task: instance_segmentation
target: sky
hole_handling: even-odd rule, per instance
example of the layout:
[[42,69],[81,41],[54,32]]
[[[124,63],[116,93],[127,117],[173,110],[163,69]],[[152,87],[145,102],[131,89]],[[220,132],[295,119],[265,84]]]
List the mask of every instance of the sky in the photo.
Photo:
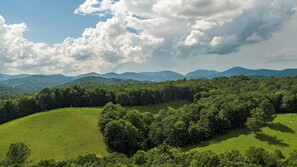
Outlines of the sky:
[[94,72],[100,73],[136,71],[134,72],[172,70],[183,74],[199,69],[205,69],[222,71],[232,67],[239,66],[255,69],[267,68],[274,69],[297,68],[297,0],[247,0],[243,1],[231,0],[127,0],[0,0],[0,73],[15,74],[25,73],[36,74],[58,74],[73,75]]

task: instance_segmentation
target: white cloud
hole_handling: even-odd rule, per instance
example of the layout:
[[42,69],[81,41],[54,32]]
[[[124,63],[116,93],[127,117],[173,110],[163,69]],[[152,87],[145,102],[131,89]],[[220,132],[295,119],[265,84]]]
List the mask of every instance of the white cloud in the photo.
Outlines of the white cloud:
[[220,36],[216,36],[211,40],[210,44],[213,48],[214,47],[220,44],[223,40],[224,39]]
[[250,8],[253,4],[254,0],[237,1],[231,0],[187,0],[167,1],[161,0],[155,4],[153,9],[157,13],[162,16],[170,17],[174,16],[175,17],[194,18],[199,19],[208,19],[217,20],[223,21],[231,19],[241,14],[243,10]]
[[95,0],[87,0],[77,8],[74,13],[77,14],[84,14],[82,15],[93,14],[99,12],[100,8],[100,4],[99,1]]
[[191,32],[191,33],[186,39],[184,43],[184,44],[188,46],[196,44],[201,40],[199,38],[203,37],[204,34],[200,31],[199,30],[195,30]]
[[121,64],[129,62],[141,63],[151,57],[152,52],[162,41],[162,40],[146,34],[142,34],[138,35],[130,33],[126,30],[127,22],[116,17],[97,24],[96,28],[87,28],[82,35],[82,37],[76,39],[72,38],[66,38],[62,44],[53,45],[55,47],[49,47],[45,44],[41,43],[33,43],[23,38],[23,32],[27,29],[25,24],[7,25],[3,17],[0,17],[0,44],[0,53],[1,67],[13,70],[28,70],[45,72],[50,73],[76,73],[92,71],[100,71],[109,68],[114,68]]
[[[206,18],[205,20],[200,18],[196,22],[187,36],[179,38],[180,40],[186,42],[177,42],[174,49],[177,50],[176,55],[183,56],[193,56],[199,54],[211,53],[218,54],[226,54],[239,51],[241,46],[260,42],[271,38],[275,32],[277,32],[282,26],[294,13],[292,9],[296,7],[296,2],[292,0],[283,1],[281,0],[276,0],[272,1],[266,0],[262,0],[264,1],[254,2],[253,7],[242,10],[240,15],[234,15],[224,22],[224,19],[216,18],[212,19],[211,22]],[[187,43],[188,38],[193,36],[193,32],[196,32],[197,30],[201,31],[205,35],[196,37],[200,42],[190,46]]]
[[240,1],[232,0],[177,0],[173,1],[165,0],[87,0],[77,8],[73,13],[85,15],[97,15],[100,17],[112,17],[104,22],[99,22],[95,28],[86,28],[83,34],[78,38],[66,38],[63,43],[50,47],[42,43],[33,43],[24,38],[23,34],[27,29],[26,24],[19,24],[9,25],[5,23],[4,19],[0,16],[0,64],[2,68],[11,71],[20,69],[54,73],[56,72],[71,73],[77,73],[94,71],[103,72],[129,62],[136,63],[142,63],[151,58],[153,53],[160,51],[165,52],[174,56],[194,56],[202,54],[227,54],[239,51],[242,46],[263,41],[272,37],[290,17],[296,10],[296,0],[263,0],[259,1],[251,0]]

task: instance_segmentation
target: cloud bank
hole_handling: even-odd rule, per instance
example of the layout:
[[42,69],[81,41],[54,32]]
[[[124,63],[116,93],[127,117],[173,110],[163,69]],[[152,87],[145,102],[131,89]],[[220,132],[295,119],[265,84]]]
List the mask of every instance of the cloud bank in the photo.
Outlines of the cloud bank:
[[23,33],[28,30],[26,23],[8,25],[2,16],[0,16],[0,70],[5,70],[11,72],[21,70],[31,72],[60,73],[73,74],[93,71],[102,72],[116,68],[126,63],[142,63],[150,59],[154,54],[159,53],[182,57],[199,55],[204,54],[227,54],[239,51],[242,46],[256,43],[270,39],[296,11],[296,0],[263,0],[259,1],[253,0],[238,1],[232,0],[178,0],[174,1],[164,0],[87,0],[77,8],[73,13],[84,15],[95,15],[99,17],[108,17],[107,21],[98,23],[95,28],[86,28],[80,38],[66,38],[63,43],[50,47],[46,44],[42,43],[34,43],[29,41],[23,37]]

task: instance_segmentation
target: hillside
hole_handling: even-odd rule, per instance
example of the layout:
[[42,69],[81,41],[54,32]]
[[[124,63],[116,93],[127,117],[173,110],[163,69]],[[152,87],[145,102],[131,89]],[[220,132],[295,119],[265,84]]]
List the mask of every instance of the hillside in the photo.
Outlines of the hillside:
[[[106,146],[103,142],[103,137],[99,132],[97,128],[97,123],[100,112],[100,108],[69,108],[65,109],[59,109],[48,112],[36,114],[7,123],[0,126],[0,133],[6,138],[0,138],[0,160],[3,159],[10,143],[15,142],[25,142],[32,150],[31,161],[35,162],[41,159],[46,159],[53,158],[57,160],[62,160],[74,158],[80,155],[84,155],[90,153],[95,153],[99,156],[106,156],[109,154]],[[232,149],[237,149],[242,152],[243,152],[250,146],[262,147],[270,151],[274,152],[275,149],[280,149],[286,156],[295,149],[297,149],[297,143],[295,142],[297,135],[297,114],[285,114],[277,116],[273,124],[268,128],[264,128],[264,134],[257,138],[254,136],[247,133],[247,128],[231,131],[225,135],[220,136],[212,140],[199,144],[181,149],[184,151],[190,151],[194,149],[203,150],[210,150],[219,153]],[[145,111],[157,112],[157,110],[173,105],[173,103],[169,103],[147,107],[135,107],[140,110]],[[173,106],[177,108],[184,103],[179,103],[181,104]],[[45,149],[49,151],[44,152]]]
[[221,153],[227,150],[236,149],[243,153],[251,146],[261,147],[273,152],[277,149],[281,150],[285,155],[289,155],[292,151],[297,149],[297,145],[296,141],[297,135],[297,114],[282,114],[277,116],[274,122],[270,126],[263,129],[263,134],[258,136],[253,135],[249,134],[247,129],[245,128],[231,131],[225,135],[219,136],[212,140],[206,141],[200,144],[187,147],[182,150],[187,151],[195,149],[202,150],[211,150],[218,153]]
[[250,69],[239,67],[235,67],[219,73],[209,76],[209,78],[224,76],[228,77],[237,75],[252,76],[270,77],[277,77],[292,76],[296,76],[297,74],[297,69],[293,69],[277,70],[262,69],[258,69],[254,70],[255,69]]
[[184,76],[178,73],[170,71],[161,71],[159,72],[144,72],[138,73],[132,72],[128,72],[120,74],[114,73],[109,73],[101,75],[103,77],[108,78],[112,78],[129,79],[141,81],[150,81],[159,82],[171,80],[176,80],[184,78]]
[[33,92],[38,91],[44,88],[48,87],[52,87],[63,84],[69,82],[73,81],[74,79],[70,77],[68,77],[61,75],[33,75],[28,77],[22,78],[13,79],[2,81],[1,84],[14,87],[14,88],[22,90],[26,92]]
[[[0,132],[1,136],[6,136],[0,138],[0,161],[3,159],[10,143],[19,142],[25,142],[32,150],[32,154],[29,159],[34,162],[43,159],[49,159],[64,160],[78,157],[80,155],[84,155],[90,153],[95,153],[99,156],[105,156],[109,154],[103,141],[103,137],[100,133],[97,126],[98,119],[101,108],[67,108],[65,109],[59,109],[48,112],[40,113],[29,116],[19,119],[0,125]],[[156,105],[129,107],[131,109],[137,109],[143,112],[148,112],[157,113],[160,109],[164,109],[169,107],[178,108],[189,102],[184,101],[180,101],[175,103],[167,103]]]
[[16,88],[4,85],[0,85],[0,99],[5,98],[15,97],[16,96],[25,93],[21,90],[17,89]]
[[189,79],[204,78],[209,78],[218,74],[220,72],[213,70],[198,70],[191,72],[185,75],[185,77]]
[[[272,70],[268,69],[249,69],[241,67],[235,67],[224,71],[220,72],[213,70],[198,70],[190,72],[187,74],[183,75],[179,73],[171,71],[147,72],[132,72],[118,73],[112,72],[110,73],[100,74],[93,72],[79,75],[75,76],[65,76],[60,74],[56,75],[27,75],[29,74],[14,75],[0,74],[0,84],[11,86],[18,88],[27,92],[33,92],[48,87],[53,87],[66,84],[67,85],[79,84],[84,83],[92,82],[102,84],[109,84],[114,85],[124,83],[134,83],[134,81],[141,81],[162,82],[166,81],[179,80],[184,78],[191,79],[200,79],[198,78],[211,79],[217,77],[227,77],[239,75],[250,76],[256,78],[278,77],[297,76],[297,69]],[[112,80],[105,80],[102,78],[109,79],[114,79]],[[128,81],[120,81],[122,80],[130,80]]]
[[3,81],[7,80],[20,78],[24,78],[30,76],[27,74],[13,75],[1,74],[0,72],[0,82]]
[[85,77],[77,79],[73,81],[67,83],[60,86],[59,87],[69,86],[73,85],[82,84],[90,83],[106,85],[113,85],[130,84],[138,84],[142,83],[140,81],[130,80],[126,80],[115,78],[105,78],[101,77],[89,76],[90,77]]

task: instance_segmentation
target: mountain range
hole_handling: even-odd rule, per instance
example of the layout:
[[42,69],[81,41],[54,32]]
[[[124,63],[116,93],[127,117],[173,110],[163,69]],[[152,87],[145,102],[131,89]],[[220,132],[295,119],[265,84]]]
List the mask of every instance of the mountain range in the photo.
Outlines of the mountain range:
[[190,79],[196,79],[201,78],[208,79],[225,76],[227,77],[239,75],[259,77],[276,77],[293,76],[297,75],[297,69],[274,70],[266,69],[255,69],[257,70],[239,67],[235,67],[222,72],[221,72],[213,70],[198,70],[191,72],[188,73],[184,75],[172,71],[150,72],[142,72],[138,73],[132,72],[128,72],[120,74],[116,73],[108,73],[104,74],[92,73],[84,74],[77,77],[91,77],[89,76],[95,77],[112,78],[125,79],[123,80],[130,79],[140,81],[144,81],[161,82],[171,80],[177,80],[185,78]]
[[189,79],[197,79],[199,78],[208,79],[225,76],[228,77],[232,76],[241,75],[255,77],[259,78],[272,77],[276,77],[293,76],[297,75],[297,69],[274,70],[264,69],[258,69],[256,70],[239,67],[235,67],[222,72],[211,70],[197,70],[184,75],[171,71],[149,72],[142,72],[138,73],[134,72],[128,72],[120,74],[116,73],[110,73],[102,74],[94,73],[89,73],[77,76],[65,76],[60,74],[56,75],[31,75],[27,74],[15,75],[0,74],[0,85],[2,88],[0,91],[8,88],[25,92],[33,92],[38,91],[46,87],[59,87],[91,82],[93,83],[110,85],[127,84],[132,84],[139,83],[144,81],[151,82],[161,82],[171,80],[177,80],[186,78]]

